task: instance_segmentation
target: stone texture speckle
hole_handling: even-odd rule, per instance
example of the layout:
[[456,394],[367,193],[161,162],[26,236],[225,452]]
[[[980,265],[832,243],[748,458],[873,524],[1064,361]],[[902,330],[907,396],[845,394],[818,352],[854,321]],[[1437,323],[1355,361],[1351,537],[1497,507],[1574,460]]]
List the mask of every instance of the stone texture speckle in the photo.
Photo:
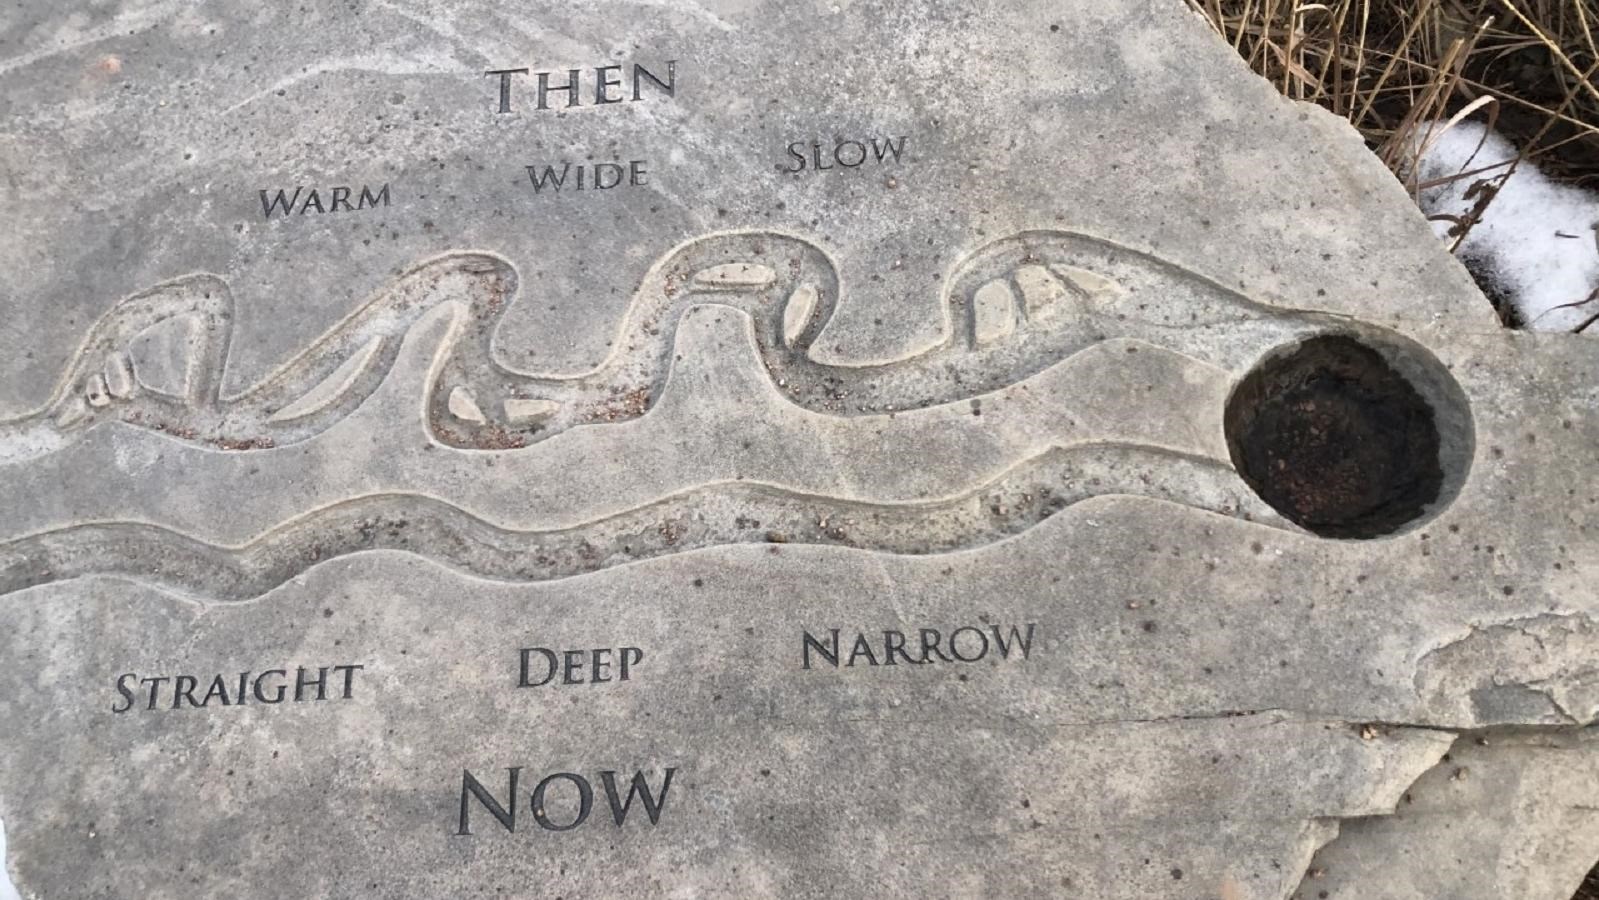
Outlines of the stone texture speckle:
[[[22,897],[813,896],[1351,897],[1565,900],[1599,853],[1595,753],[1599,374],[1592,340],[1508,333],[1380,165],[1336,119],[1279,98],[1175,0],[997,4],[852,2],[264,4],[134,2],[80,10],[30,0],[0,19],[0,181],[11,223],[0,256],[0,819]],[[1246,374],[1323,334],[1367,346],[1425,401],[1441,474],[1415,516],[1363,539],[1328,539],[1260,498],[1236,472],[1227,405]],[[558,86],[576,68],[581,104],[537,110],[538,71]],[[1307,440],[1325,436],[1315,409],[1301,409]]]

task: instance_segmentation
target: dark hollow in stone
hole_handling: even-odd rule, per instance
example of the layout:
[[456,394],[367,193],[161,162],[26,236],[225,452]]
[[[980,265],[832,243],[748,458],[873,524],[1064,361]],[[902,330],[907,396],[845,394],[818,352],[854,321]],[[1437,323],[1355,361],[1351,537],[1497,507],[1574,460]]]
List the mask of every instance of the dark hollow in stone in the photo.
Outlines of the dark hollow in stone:
[[1225,428],[1233,463],[1249,486],[1284,517],[1320,536],[1338,538],[1371,538],[1391,533],[1418,517],[1439,497],[1444,478],[1440,458],[1440,437],[1432,408],[1411,383],[1374,350],[1346,335],[1328,335],[1308,339],[1287,354],[1267,358],[1241,381],[1227,404]]

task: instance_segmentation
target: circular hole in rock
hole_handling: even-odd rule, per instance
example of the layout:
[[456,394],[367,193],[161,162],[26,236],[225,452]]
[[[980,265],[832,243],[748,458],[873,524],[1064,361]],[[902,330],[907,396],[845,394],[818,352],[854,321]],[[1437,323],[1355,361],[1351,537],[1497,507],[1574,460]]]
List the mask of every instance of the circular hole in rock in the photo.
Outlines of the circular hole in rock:
[[1446,485],[1440,431],[1435,411],[1412,381],[1393,366],[1383,354],[1351,336],[1334,334],[1309,338],[1288,351],[1267,357],[1237,385],[1225,411],[1225,429],[1233,464],[1251,488],[1284,517],[1319,536],[1337,538],[1372,538],[1388,534],[1421,517],[1440,497]]

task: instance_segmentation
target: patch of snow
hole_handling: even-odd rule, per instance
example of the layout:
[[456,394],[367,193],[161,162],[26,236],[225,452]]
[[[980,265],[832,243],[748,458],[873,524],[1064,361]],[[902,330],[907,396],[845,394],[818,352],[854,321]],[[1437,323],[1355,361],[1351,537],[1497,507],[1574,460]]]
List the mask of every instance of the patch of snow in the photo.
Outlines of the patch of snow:
[[19,892],[12,882],[6,869],[5,863],[6,857],[6,844],[4,828],[4,823],[0,821],[0,900],[21,900]]
[[[1452,246],[1458,237],[1459,222],[1477,214],[1481,218],[1469,227],[1455,252],[1479,278],[1488,280],[1513,304],[1525,328],[1546,331],[1572,331],[1599,314],[1599,195],[1550,180],[1527,159],[1511,168],[1518,155],[1514,146],[1479,122],[1463,121],[1447,127],[1442,122],[1418,127],[1421,156],[1415,172],[1420,209],[1431,219],[1435,233]],[[1585,332],[1599,334],[1599,322]]]

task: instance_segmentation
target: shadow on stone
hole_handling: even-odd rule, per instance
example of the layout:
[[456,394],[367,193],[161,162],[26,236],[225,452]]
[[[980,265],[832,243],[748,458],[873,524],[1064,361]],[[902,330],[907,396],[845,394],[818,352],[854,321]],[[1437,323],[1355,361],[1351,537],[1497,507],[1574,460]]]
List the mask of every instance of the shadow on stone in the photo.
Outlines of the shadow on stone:
[[1594,869],[1590,870],[1577,890],[1572,900],[1599,900],[1599,864]]

